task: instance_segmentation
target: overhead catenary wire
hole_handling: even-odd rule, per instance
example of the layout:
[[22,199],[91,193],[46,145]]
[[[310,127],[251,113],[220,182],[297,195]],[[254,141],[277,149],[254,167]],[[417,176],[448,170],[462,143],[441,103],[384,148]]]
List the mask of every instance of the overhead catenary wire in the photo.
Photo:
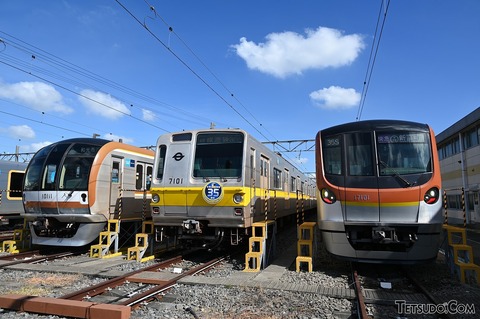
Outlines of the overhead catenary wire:
[[[211,120],[199,115],[192,113],[139,92],[124,86],[67,61],[53,54],[47,52],[33,45],[27,43],[5,32],[0,31],[1,37],[0,41],[4,46],[4,48],[11,47],[23,52],[27,57],[36,62],[40,61],[59,71],[61,73],[54,73],[32,63],[25,62],[17,58],[10,56],[1,50],[0,51],[2,58],[14,65],[19,65],[23,68],[78,86],[90,87],[99,91],[106,91],[86,82],[80,78],[92,80],[100,84],[108,86],[114,89],[144,101],[155,106],[160,106],[175,112],[163,112],[158,109],[142,105],[138,106],[136,102],[130,101],[120,98],[118,99],[128,105],[154,112],[153,116],[158,118],[157,114],[162,114],[169,117],[181,119],[193,123],[209,123]],[[169,124],[163,117],[162,122]]]
[[18,70],[19,71],[27,73],[32,76],[45,82],[60,88],[97,104],[100,106],[106,107],[114,111],[130,117],[131,118],[144,123],[151,126],[159,129],[163,131],[169,132],[163,128],[134,116],[126,112],[117,109],[111,106],[96,100],[85,95],[77,92],[71,89],[40,76],[24,70],[20,68],[0,60],[0,63],[4,64]]
[[268,140],[268,138],[240,112],[230,103],[214,88],[197,72],[177,54],[163,41],[152,31],[148,27],[145,23],[144,23],[136,16],[122,3],[118,0],[114,0],[136,21],[140,25],[159,43],[169,52],[183,65],[209,89],[248,124],[263,137]]
[[[210,90],[238,115],[259,134],[268,141],[271,140],[263,133],[236,108],[210,84],[170,47],[171,46],[163,41],[147,26],[146,22],[143,22],[136,16],[124,5],[119,0],[115,0],[135,21],[139,24],[158,42],[182,64]],[[210,69],[186,43],[178,36],[170,25],[162,18],[158,15],[154,7],[145,0],[144,1],[152,12],[161,19],[164,24],[168,27],[169,32],[175,34],[180,41],[184,44],[187,49],[207,70],[222,86],[229,94],[232,97],[243,107],[266,132],[273,136],[236,97]],[[298,165],[304,167],[302,161],[296,161]],[[273,140],[277,140],[274,137]]]
[[[360,121],[363,111],[366,99],[367,94],[374,68],[378,51],[384,28],[389,7],[390,3],[390,0],[385,0],[381,0],[374,37],[366,72],[361,96],[361,100],[360,100],[356,118],[357,121]],[[387,1],[386,7],[384,4],[385,1]],[[382,17],[382,11],[383,13],[383,20]],[[376,38],[378,33],[378,39]]]
[[165,19],[157,12],[154,6],[150,4],[147,0],[143,0],[149,7],[154,14],[156,18],[157,16],[168,29],[170,34],[174,34],[179,41],[183,44],[192,55],[212,76],[228,93],[258,124],[261,127],[266,131],[266,133],[270,134],[272,138],[271,140],[276,140],[275,136],[258,120],[255,116],[237,97],[224,83],[211,69],[195,52],[180,36],[171,25],[169,25]]
[[[171,107],[170,105],[151,98],[93,73],[83,68],[70,63],[65,60],[36,47],[32,46],[25,42],[5,33],[1,32],[14,40],[3,41],[0,37],[0,44],[4,46],[0,48],[0,52],[7,66],[12,67],[29,75],[98,104],[121,113],[124,115],[160,129],[166,130],[150,123],[142,120],[127,112],[122,112],[107,105],[78,93],[68,87],[57,82],[57,80],[79,86],[84,86],[91,87],[91,84],[84,80],[92,80],[104,85],[107,85],[121,92],[149,101],[165,105]],[[189,50],[228,92],[230,96],[236,100],[245,110],[259,125],[262,129],[271,134],[226,86],[199,58],[171,27],[169,27],[170,32],[180,39]],[[205,84],[262,136],[267,140],[271,140],[263,134],[242,114],[217,91],[205,81]],[[5,51],[9,46],[21,51],[31,59],[29,62],[8,55]],[[55,70],[61,71],[56,73],[51,70],[43,69],[35,63],[41,61]],[[191,116],[188,112],[177,107],[175,110],[186,115]],[[125,103],[131,107],[139,107],[134,103]],[[37,121],[31,120],[38,123],[45,124],[44,121]],[[201,75],[196,74],[196,76],[202,79]],[[153,109],[146,107],[141,107],[149,110]],[[175,55],[175,53],[170,50],[168,51]],[[189,70],[195,74],[193,69]],[[149,31],[147,26],[143,26]]]

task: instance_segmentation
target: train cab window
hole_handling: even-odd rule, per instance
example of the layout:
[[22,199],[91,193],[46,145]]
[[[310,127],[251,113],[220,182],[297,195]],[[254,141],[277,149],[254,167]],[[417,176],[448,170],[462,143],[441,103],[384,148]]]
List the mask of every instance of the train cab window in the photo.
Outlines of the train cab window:
[[141,190],[143,187],[143,165],[141,164],[137,164],[136,169],[136,188],[137,190]]
[[164,145],[160,145],[158,149],[158,160],[156,164],[157,166],[157,171],[156,178],[160,180],[158,181],[162,181],[163,179],[165,162],[166,150],[166,146]]
[[46,160],[41,183],[41,190],[56,190],[56,182],[57,170],[61,160],[63,157],[67,148],[71,145],[69,144],[57,144],[50,152]]
[[76,143],[69,149],[61,167],[59,181],[59,189],[65,190],[84,191],[88,190],[88,184],[90,172],[94,159],[100,148],[101,147],[88,144]]
[[196,144],[194,161],[193,176],[205,178],[207,177],[234,178],[240,178],[242,174],[244,134],[236,132],[233,133],[221,132],[215,133],[202,133],[198,134]]
[[38,191],[40,184],[40,178],[43,170],[43,166],[46,159],[50,151],[54,147],[51,145],[43,148],[37,152],[30,162],[27,171],[25,178],[24,189],[26,191]]
[[326,137],[323,141],[323,154],[324,170],[326,174],[339,175],[343,175],[342,147],[343,145],[342,135],[335,135],[337,136]]
[[378,156],[380,167],[380,176],[386,176],[401,174],[415,174],[431,172],[431,148],[428,133],[420,132],[400,132],[381,132],[377,133],[377,142]]
[[374,167],[372,145],[372,134],[369,132],[365,132],[361,133],[354,133],[346,134],[347,165],[348,169],[348,175],[353,176],[374,176]]
[[25,173],[21,172],[10,171],[9,174],[9,178],[7,198],[21,198],[22,196],[22,186],[24,174]]

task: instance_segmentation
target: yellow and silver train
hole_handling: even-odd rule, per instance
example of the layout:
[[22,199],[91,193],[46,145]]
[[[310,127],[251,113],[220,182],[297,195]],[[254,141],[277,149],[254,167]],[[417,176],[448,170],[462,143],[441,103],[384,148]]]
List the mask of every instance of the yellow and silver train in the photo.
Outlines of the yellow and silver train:
[[316,207],[315,193],[315,182],[306,176],[279,154],[274,152],[242,129],[205,129],[166,134],[159,137],[157,143],[151,192],[152,196],[152,217],[157,233],[162,239],[173,238],[195,245],[206,247],[212,247],[222,243],[225,237],[234,245],[239,243],[243,237],[249,235],[250,227],[254,222],[277,219],[290,215],[295,215],[300,209],[311,209]]
[[23,198],[25,213],[25,220],[29,223],[33,244],[56,246],[84,246],[95,240],[111,218],[120,219],[124,221],[141,221],[149,215],[146,193],[150,187],[150,179],[153,168],[154,151],[108,140],[89,138],[78,138],[65,140],[47,146],[38,151],[31,160],[25,174]]

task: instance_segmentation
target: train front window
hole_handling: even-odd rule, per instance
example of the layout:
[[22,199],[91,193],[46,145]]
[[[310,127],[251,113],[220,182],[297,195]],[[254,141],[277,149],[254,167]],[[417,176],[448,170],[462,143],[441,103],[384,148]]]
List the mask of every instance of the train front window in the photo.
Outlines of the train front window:
[[193,175],[195,177],[209,177],[240,178],[242,173],[243,148],[244,142],[244,135],[238,131],[234,133],[200,133],[197,137]]
[[370,132],[366,132],[362,133],[358,132],[359,133],[354,133],[346,134],[346,141],[347,161],[348,175],[353,176],[374,176],[374,169],[372,151],[372,136]]
[[41,190],[56,190],[56,183],[57,171],[59,167],[60,162],[62,159],[66,150],[71,144],[58,144],[54,147],[53,147],[47,157],[43,171],[41,183]]
[[40,178],[43,170],[43,166],[46,159],[50,151],[54,146],[50,145],[43,148],[36,153],[31,160],[25,174],[24,191],[38,191],[40,186]]
[[329,136],[323,139],[323,155],[324,169],[326,174],[339,175],[343,175],[342,147],[343,143],[342,139],[342,135],[338,135],[334,136]]
[[59,179],[59,189],[64,190],[74,190],[83,191],[87,190],[88,186],[89,173],[94,159],[101,146],[97,146],[86,144],[74,144],[69,150],[63,162]]
[[381,176],[387,176],[399,174],[415,174],[431,172],[431,149],[428,134],[423,132],[378,132],[376,137]]

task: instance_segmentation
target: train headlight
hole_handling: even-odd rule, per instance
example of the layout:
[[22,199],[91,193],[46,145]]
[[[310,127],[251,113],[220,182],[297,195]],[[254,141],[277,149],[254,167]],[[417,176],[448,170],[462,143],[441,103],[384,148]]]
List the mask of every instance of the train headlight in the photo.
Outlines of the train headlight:
[[233,195],[233,199],[234,203],[238,204],[242,202],[243,200],[243,194],[239,193],[237,193]]
[[439,198],[439,189],[435,187],[430,189],[425,193],[424,197],[424,201],[428,204],[434,204]]
[[324,188],[320,190],[321,196],[321,197],[324,202],[328,204],[332,204],[336,202],[336,197],[334,193],[328,189]]
[[152,202],[154,203],[158,203],[160,200],[160,196],[157,194],[152,194]]

